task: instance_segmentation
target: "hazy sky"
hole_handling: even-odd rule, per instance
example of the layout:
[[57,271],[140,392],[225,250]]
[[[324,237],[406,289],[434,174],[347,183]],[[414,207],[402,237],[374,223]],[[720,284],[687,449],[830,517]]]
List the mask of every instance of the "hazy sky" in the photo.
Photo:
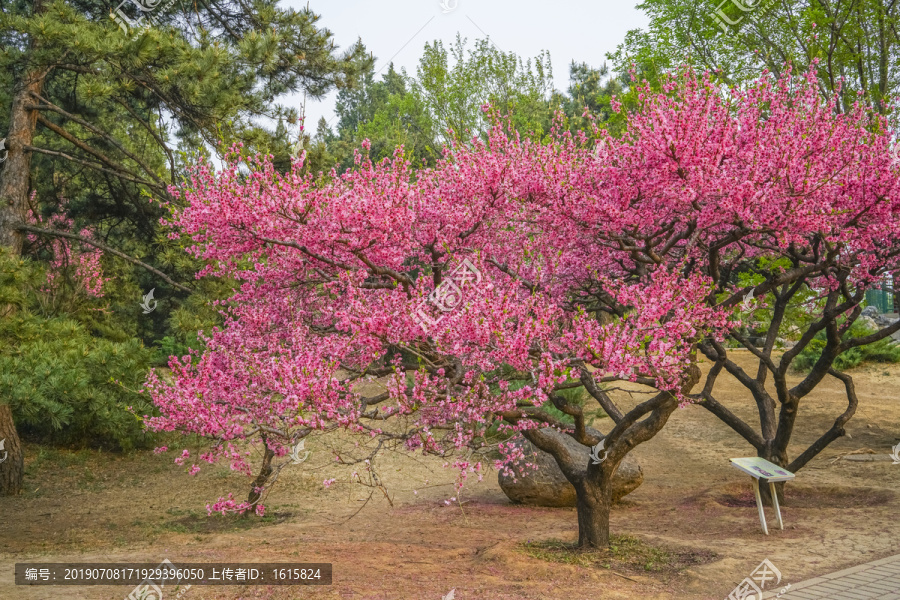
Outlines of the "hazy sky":
[[[573,59],[598,66],[604,62],[606,52],[612,51],[622,42],[627,31],[648,25],[645,15],[633,7],[637,0],[587,2],[571,0],[553,0],[541,2],[505,0],[371,0],[312,0],[308,6],[322,17],[318,24],[331,30],[338,45],[345,50],[359,37],[376,58],[376,71],[393,61],[397,70],[405,68],[410,75],[415,75],[417,63],[426,42],[437,40],[452,42],[458,32],[472,44],[475,39],[487,37],[500,49],[527,58],[536,56],[541,50],[549,51],[552,61],[555,87],[563,91],[568,85],[568,65]],[[307,129],[313,134],[320,116],[332,120],[336,93],[332,93],[322,102],[307,101]],[[287,0],[286,4],[299,8],[306,5],[305,1]],[[302,105],[302,97],[288,100],[287,104],[298,106]]]

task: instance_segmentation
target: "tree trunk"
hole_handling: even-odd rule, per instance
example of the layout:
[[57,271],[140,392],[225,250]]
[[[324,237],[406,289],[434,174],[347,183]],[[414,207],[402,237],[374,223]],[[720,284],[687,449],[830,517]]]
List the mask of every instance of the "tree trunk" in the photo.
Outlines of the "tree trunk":
[[[760,479],[760,494],[764,506],[770,507],[774,506],[770,489],[768,482],[764,479]],[[785,499],[784,490],[785,482],[777,482],[775,485],[775,489],[780,507],[785,505]]]
[[32,145],[37,116],[36,111],[28,109],[29,105],[35,103],[32,93],[40,94],[47,71],[30,71],[21,87],[14,96],[10,113],[10,127],[6,142],[8,153],[0,174],[0,245],[9,248],[14,256],[21,254],[23,235],[14,227],[23,221],[26,215],[30,178],[31,152],[24,147]]
[[[260,490],[268,480],[273,471],[271,464],[274,457],[274,451],[270,449],[265,440],[263,440],[264,453],[262,466],[258,475],[252,484],[248,498],[248,503],[255,507],[261,496]],[[249,515],[249,510],[243,514]]]
[[575,487],[576,491],[576,504],[579,534],[578,545],[580,549],[607,548],[610,542],[610,527],[609,523],[611,500],[612,477],[601,470],[600,481],[594,481],[586,475]]
[[3,448],[0,452],[0,496],[11,496],[19,494],[22,488],[24,473],[24,452],[15,428],[11,409],[8,405],[0,404],[0,440]]
[[[785,451],[772,450],[768,452],[759,452],[758,456],[786,469],[789,462]],[[770,507],[774,506],[770,489],[768,482],[764,479],[760,479],[760,494],[764,505]],[[779,504],[783,506],[785,502],[784,490],[785,482],[777,482],[775,488]]]
[[[7,149],[6,159],[0,169],[0,247],[8,248],[13,257],[20,256],[24,236],[14,228],[25,219],[30,179],[30,168],[31,152],[24,147],[32,145],[37,118],[36,111],[29,109],[28,105],[33,103],[32,93],[41,93],[48,69],[28,71],[16,90],[10,110],[10,123],[5,145]],[[11,408],[0,400],[0,440],[4,440],[4,450],[0,452],[0,460],[6,452],[8,457],[0,464],[0,496],[16,495],[22,490],[24,474],[24,453],[16,431]],[[0,318],[7,318],[15,311],[15,306],[0,305]],[[35,15],[43,11],[43,1],[36,0],[34,4]],[[36,47],[32,41],[31,50]]]

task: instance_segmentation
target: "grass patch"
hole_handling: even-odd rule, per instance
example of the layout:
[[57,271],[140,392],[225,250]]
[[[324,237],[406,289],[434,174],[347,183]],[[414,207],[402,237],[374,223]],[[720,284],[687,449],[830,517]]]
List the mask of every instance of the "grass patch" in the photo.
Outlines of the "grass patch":
[[169,516],[177,517],[152,526],[150,527],[158,532],[170,532],[188,534],[205,534],[238,531],[252,529],[282,523],[291,517],[294,513],[268,510],[262,518],[255,515],[242,516],[238,515],[223,515],[217,514],[209,516],[204,512],[193,510],[183,510],[176,508],[171,508],[166,511]]
[[26,475],[33,475],[42,469],[53,469],[64,470],[87,465],[88,461],[92,459],[97,452],[87,449],[71,450],[41,445],[26,446],[26,452],[36,448],[36,452],[32,454],[33,458],[28,463],[26,467]]
[[553,539],[542,541],[531,541],[519,545],[519,549],[527,555],[536,559],[590,568],[604,568],[619,571],[669,573],[677,572],[687,567],[710,562],[716,557],[715,553],[705,550],[681,549],[653,545],[631,536],[620,536],[612,535],[609,548],[600,550],[583,550],[578,548],[576,544]]

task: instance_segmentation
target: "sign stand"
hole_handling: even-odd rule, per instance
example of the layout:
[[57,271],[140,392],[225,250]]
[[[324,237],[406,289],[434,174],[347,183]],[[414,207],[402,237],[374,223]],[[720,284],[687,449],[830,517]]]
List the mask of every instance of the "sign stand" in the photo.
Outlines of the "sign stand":
[[764,479],[768,482],[777,518],[777,522],[780,529],[784,529],[783,521],[774,483],[788,481],[794,479],[795,475],[779,466],[759,457],[749,457],[747,458],[736,458],[730,459],[733,466],[751,475],[761,526],[764,533],[768,536],[768,530],[760,490],[760,479]]

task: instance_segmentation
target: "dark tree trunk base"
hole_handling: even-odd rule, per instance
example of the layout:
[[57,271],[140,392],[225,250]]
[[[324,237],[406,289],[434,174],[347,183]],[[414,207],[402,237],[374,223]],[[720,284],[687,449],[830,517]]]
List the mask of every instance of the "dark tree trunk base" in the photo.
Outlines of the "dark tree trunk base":
[[11,496],[19,494],[22,490],[24,477],[24,452],[16,430],[11,409],[7,404],[0,404],[0,438],[3,442],[4,449],[0,451],[0,496]]
[[604,549],[610,546],[610,528],[609,523],[611,500],[611,476],[604,476],[600,483],[585,481],[580,482],[576,487],[577,500],[576,504],[579,534],[578,545],[579,549]]
[[[255,507],[261,497],[261,493],[257,490],[263,487],[271,475],[273,471],[271,463],[274,456],[274,451],[270,449],[264,439],[263,443],[264,453],[263,462],[259,473],[257,477],[251,485],[250,492],[248,498],[248,503]],[[250,513],[249,509],[242,514],[247,517]]]

